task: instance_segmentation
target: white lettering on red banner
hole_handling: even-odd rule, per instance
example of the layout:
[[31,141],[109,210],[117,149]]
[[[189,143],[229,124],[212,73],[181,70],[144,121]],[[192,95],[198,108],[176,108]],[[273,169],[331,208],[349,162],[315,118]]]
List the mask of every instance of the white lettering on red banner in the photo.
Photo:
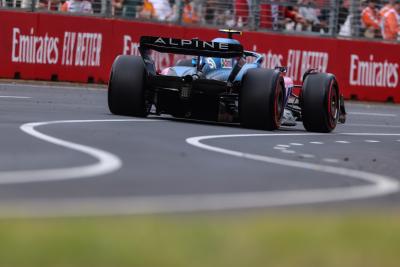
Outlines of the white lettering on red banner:
[[139,43],[135,42],[133,42],[131,36],[129,35],[124,35],[123,38],[123,55],[136,55],[136,56],[140,55],[139,50]]
[[375,61],[373,55],[370,55],[368,60],[363,60],[356,54],[350,54],[350,70],[349,81],[350,85],[357,86],[385,87],[394,88],[398,86],[399,80],[399,73],[398,71],[399,67],[398,63],[389,62],[388,60],[380,61]]
[[[267,68],[272,69],[278,66],[282,66],[283,59],[283,55],[281,54],[273,53],[272,50],[269,50],[265,53],[258,52],[265,58],[262,64],[263,69],[264,68]],[[248,63],[254,61],[254,58],[249,58],[248,61]],[[257,46],[255,45],[253,45],[253,50],[256,51],[257,51]]]
[[325,52],[309,51],[297,50],[289,49],[288,53],[287,62],[287,69],[288,67],[287,76],[296,81],[301,80],[302,76],[307,70],[312,69],[316,69],[321,72],[326,72],[328,67],[329,58],[329,54]]
[[20,28],[14,27],[12,30],[12,53],[11,58],[12,62],[35,64],[56,64],[58,60],[59,55],[58,50],[59,38],[50,36],[46,32],[44,36],[36,35],[33,28],[31,28],[29,34],[22,34]]
[[[12,47],[11,60],[12,62],[33,64],[59,64],[60,53],[59,47],[60,41],[60,37],[50,36],[47,32],[43,36],[35,34],[33,27],[28,34],[22,33],[21,29],[15,26],[12,30]],[[100,66],[101,62],[102,34],[100,33],[86,33],[64,32],[63,44],[62,45],[61,64],[68,66]]]
[[100,66],[101,62],[102,38],[102,33],[88,33],[64,32],[64,41],[63,45],[62,60],[60,64],[70,66]]

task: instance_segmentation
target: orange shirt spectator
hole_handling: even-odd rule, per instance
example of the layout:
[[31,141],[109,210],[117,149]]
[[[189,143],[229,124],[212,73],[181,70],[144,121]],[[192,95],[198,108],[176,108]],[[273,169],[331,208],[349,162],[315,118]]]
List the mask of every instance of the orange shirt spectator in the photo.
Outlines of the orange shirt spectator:
[[386,12],[390,9],[394,7],[396,0],[389,0],[389,3],[383,6],[379,12],[380,17],[383,17]]
[[384,39],[387,40],[396,40],[398,36],[399,30],[400,32],[399,19],[399,15],[396,10],[399,10],[400,4],[396,4],[396,5],[390,8],[383,14],[382,21],[382,34]]
[[147,19],[151,19],[155,17],[155,10],[152,3],[147,0],[144,0],[143,4],[142,9],[139,14],[139,17],[142,18]]
[[183,8],[182,21],[187,24],[196,23],[200,20],[195,12],[190,0],[185,0],[184,6]]
[[378,29],[380,28],[379,21],[379,15],[377,10],[374,5],[375,4],[370,5],[364,8],[361,14],[361,16],[362,24],[363,24],[365,28],[371,28]]

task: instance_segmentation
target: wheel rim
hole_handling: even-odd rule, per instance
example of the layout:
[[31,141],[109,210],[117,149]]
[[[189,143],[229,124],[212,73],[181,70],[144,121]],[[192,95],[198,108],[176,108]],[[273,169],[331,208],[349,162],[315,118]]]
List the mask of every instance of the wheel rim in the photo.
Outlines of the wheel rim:
[[331,85],[329,90],[328,103],[328,117],[329,125],[332,129],[333,128],[335,127],[338,116],[339,106],[339,100],[336,87],[335,88],[334,83],[332,80]]
[[275,113],[274,115],[275,123],[276,127],[280,127],[281,115],[283,111],[283,93],[281,89],[280,83],[279,82],[275,90],[277,90],[275,94],[274,109]]

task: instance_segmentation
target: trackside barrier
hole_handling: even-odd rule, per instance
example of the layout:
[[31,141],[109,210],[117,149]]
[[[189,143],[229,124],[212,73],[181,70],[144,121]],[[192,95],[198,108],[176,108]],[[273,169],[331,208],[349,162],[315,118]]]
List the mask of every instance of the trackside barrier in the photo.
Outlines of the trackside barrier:
[[[173,25],[88,17],[81,17],[57,14],[36,13],[7,11],[1,10],[0,15],[1,24],[0,31],[0,77],[22,79],[106,83],[113,60],[118,54],[138,54],[138,42],[141,35],[150,35],[190,39],[196,37],[207,40],[220,36],[215,29],[182,27]],[[254,32],[247,32],[238,38],[246,49],[252,49],[265,54],[264,66],[270,68],[280,65],[289,67],[287,75],[299,83],[305,70],[312,68],[334,73],[337,78],[346,98],[350,98],[369,101],[390,101],[400,103],[400,79],[399,75],[400,53],[400,45],[396,44],[312,37],[294,36]],[[171,63],[171,56],[159,54],[156,60],[159,68],[167,66]]]

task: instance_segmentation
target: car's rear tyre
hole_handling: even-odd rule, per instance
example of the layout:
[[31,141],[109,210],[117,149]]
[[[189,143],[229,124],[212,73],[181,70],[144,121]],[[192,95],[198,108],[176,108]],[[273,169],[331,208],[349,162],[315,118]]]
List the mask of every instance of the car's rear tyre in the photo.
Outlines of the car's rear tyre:
[[134,116],[145,117],[148,113],[148,109],[146,105],[145,90],[145,67],[142,58],[138,56],[131,56],[121,55],[116,58],[113,64],[108,85],[108,103],[109,109],[112,113],[117,115]]
[[301,93],[301,105],[303,125],[307,131],[328,133],[335,129],[338,121],[340,109],[339,105],[340,101],[339,89],[338,84],[334,75],[325,73],[313,73],[306,76]]
[[245,127],[250,128],[270,130],[274,130],[280,127],[282,117],[284,108],[284,101],[285,95],[283,78],[278,71],[265,69],[249,69],[243,78],[239,102],[239,108],[241,125]]

